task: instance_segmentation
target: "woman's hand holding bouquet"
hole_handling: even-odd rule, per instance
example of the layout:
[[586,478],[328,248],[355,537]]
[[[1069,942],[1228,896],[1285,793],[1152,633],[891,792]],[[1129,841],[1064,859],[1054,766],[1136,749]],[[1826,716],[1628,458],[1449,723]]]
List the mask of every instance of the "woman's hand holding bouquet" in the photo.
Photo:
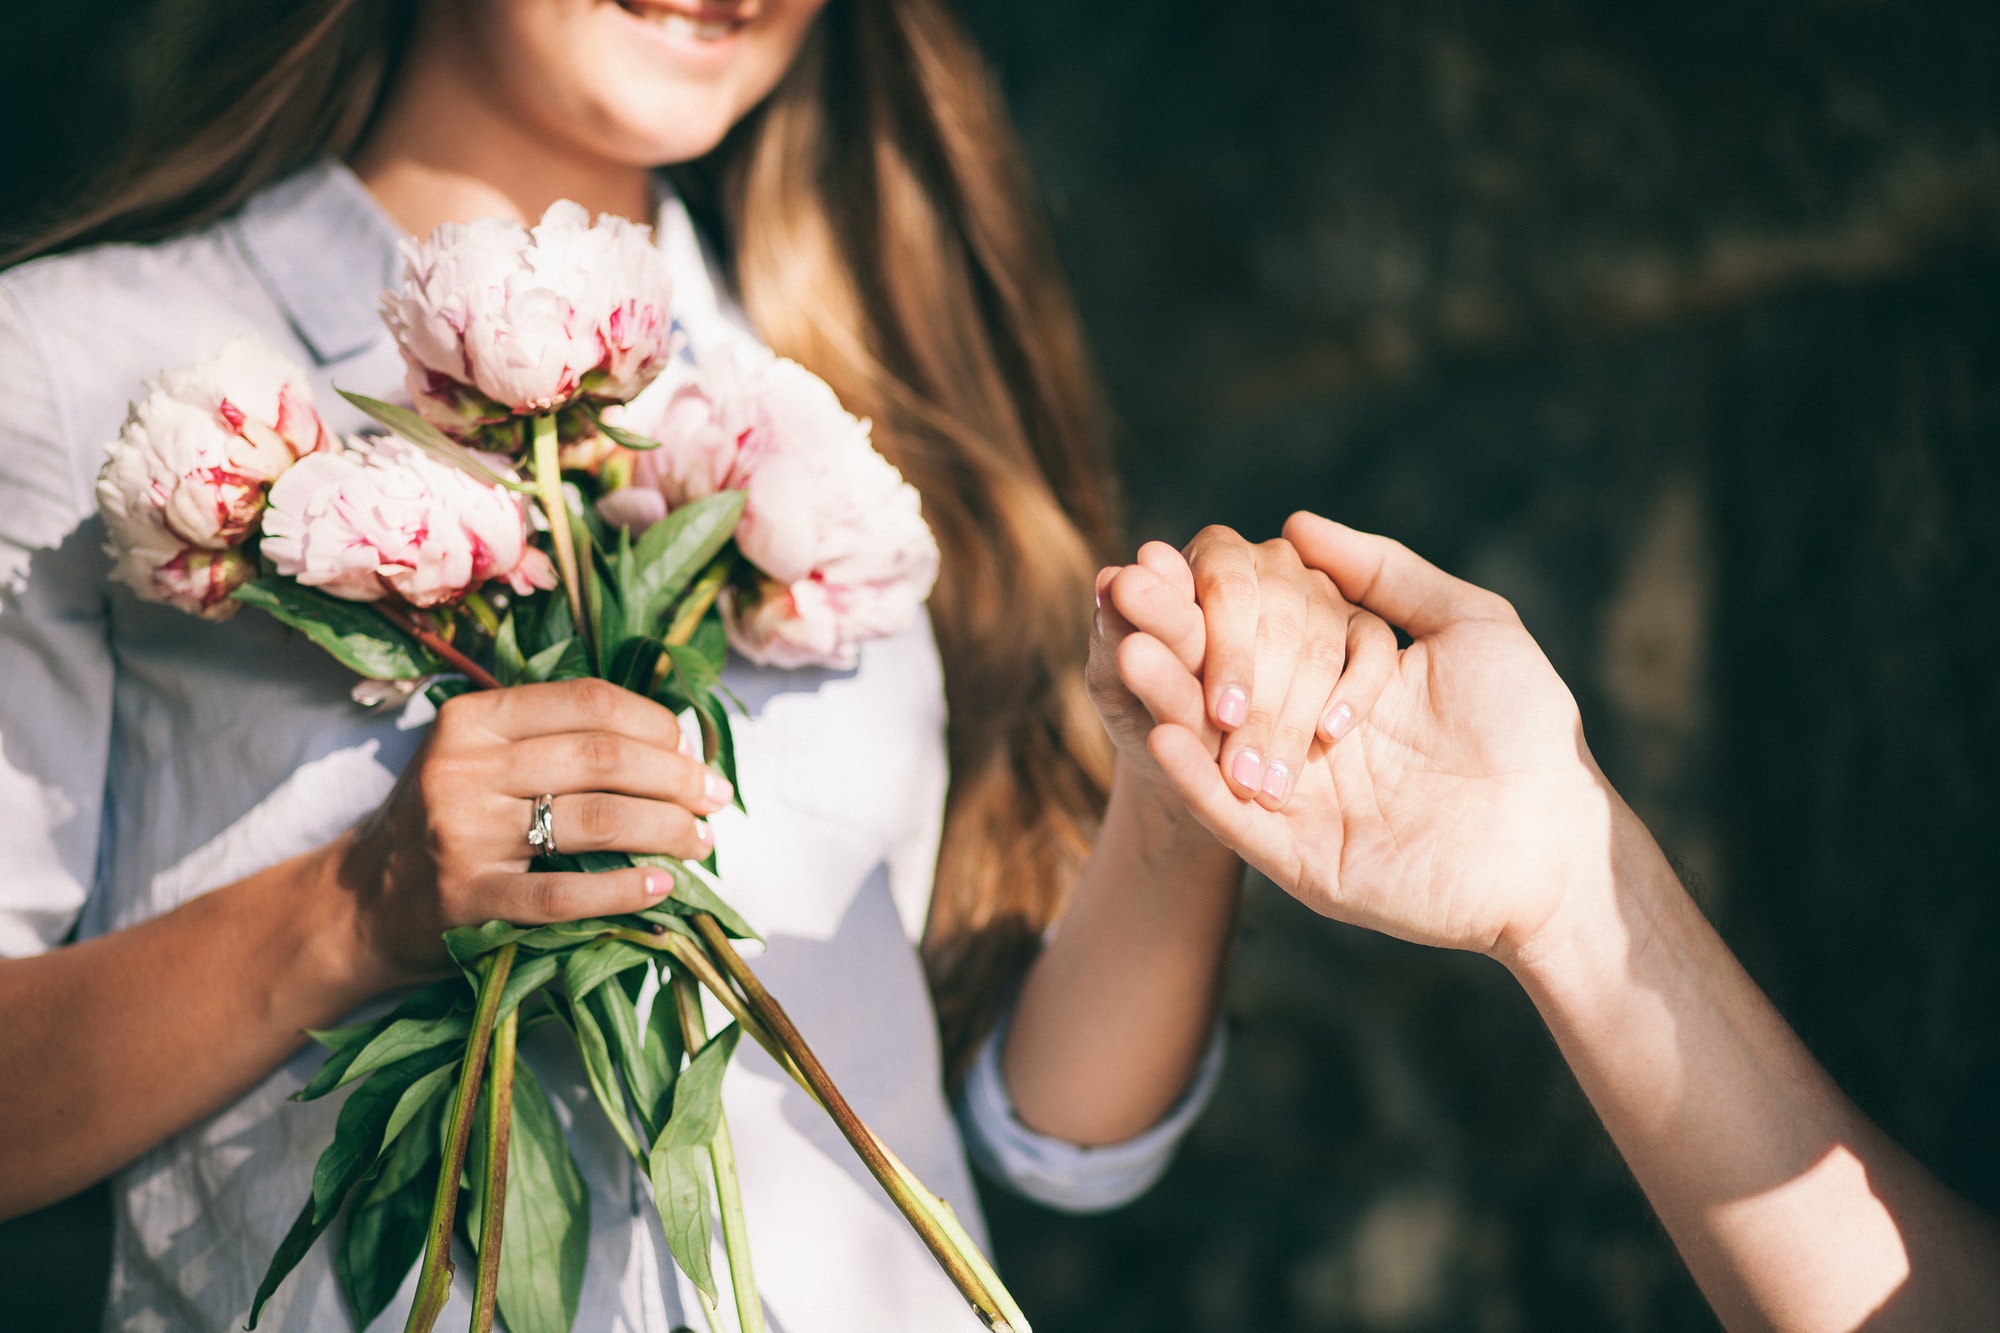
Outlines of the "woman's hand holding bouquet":
[[[514,1055],[521,1027],[556,1021],[568,1028],[610,1124],[649,1178],[675,1260],[712,1303],[711,1222],[719,1220],[740,1326],[763,1327],[719,1088],[738,1037],[754,1038],[821,1103],[989,1327],[1028,1326],[960,1225],[853,1114],[788,1019],[729,943],[752,932],[717,894],[705,817],[736,798],[729,722],[719,683],[727,645],[766,665],[853,667],[864,640],[900,631],[923,607],[938,556],[915,495],[822,382],[749,343],[696,364],[679,349],[664,266],[643,229],[559,203],[531,230],[495,221],[445,229],[408,252],[404,286],[382,303],[406,360],[412,409],[347,395],[390,433],[339,440],[320,422],[301,374],[253,346],[235,343],[198,368],[159,376],[111,452],[98,487],[119,578],[143,597],[215,620],[251,604],[304,634],[359,674],[358,701],[431,695],[438,718],[386,804],[345,843],[340,877],[357,895],[363,952],[384,988],[444,975],[379,1020],[315,1036],[332,1054],[301,1098],[353,1085],[298,1221],[272,1261],[251,1316],[336,1217],[346,1216],[337,1269],[359,1324],[373,1319],[421,1257],[411,1329],[429,1329],[446,1302],[456,1222],[479,1257],[473,1327],[490,1328],[497,1307],[515,1333],[567,1330],[575,1316],[589,1233],[588,1200],[544,1090]],[[736,1021],[711,1037],[701,1015],[704,986]]]

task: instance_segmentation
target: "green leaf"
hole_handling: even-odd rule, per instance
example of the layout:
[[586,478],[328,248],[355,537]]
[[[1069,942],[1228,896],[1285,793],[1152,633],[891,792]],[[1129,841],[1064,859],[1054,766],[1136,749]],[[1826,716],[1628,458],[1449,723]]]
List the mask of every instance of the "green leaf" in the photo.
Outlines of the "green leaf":
[[521,938],[528,930],[500,920],[492,920],[477,926],[458,927],[444,932],[443,939],[448,951],[461,967],[468,967],[483,955]]
[[[645,1060],[645,1034],[639,1025],[636,1007],[623,985],[599,986],[582,1002],[608,1040],[615,1065],[622,1072],[631,1099],[650,1140],[664,1124],[665,1090],[658,1082],[655,1071]],[[637,1156],[643,1159],[643,1149]]]
[[527,664],[519,644],[514,610],[510,609],[501,622],[494,644],[494,673],[503,685],[514,685],[530,679],[527,675]]
[[306,636],[354,672],[371,679],[413,679],[435,673],[442,667],[437,658],[381,615],[372,605],[340,599],[284,578],[270,578],[244,585],[231,594],[236,600],[258,608]]
[[449,700],[462,694],[471,692],[478,688],[470,681],[461,677],[447,677],[434,681],[425,691],[425,695],[435,707],[440,708]]
[[391,1023],[358,1053],[334,1086],[340,1086],[411,1055],[451,1042],[462,1043],[471,1028],[471,1014],[454,1011],[436,1019],[402,1018]]
[[691,699],[711,693],[719,683],[720,669],[702,652],[688,645],[669,645],[667,650],[672,659],[676,674],[681,677],[683,690]]
[[590,1229],[589,1197],[546,1093],[524,1061],[516,1065],[513,1124],[508,1159],[507,1205],[503,1224],[498,1304],[509,1333],[569,1333],[577,1313],[588,1254]]
[[747,812],[738,775],[733,734],[726,712],[716,701],[713,695],[695,699],[694,704],[703,733],[704,754],[708,761],[716,766],[731,783],[734,790],[732,804]]
[[696,574],[718,554],[733,535],[743,512],[745,492],[728,490],[688,503],[648,529],[635,547],[635,560],[638,566],[629,613],[631,625],[644,630],[657,624]]
[[714,916],[726,934],[738,939],[760,939],[755,930],[685,863],[669,857],[649,854],[636,854],[631,858],[635,864],[665,868],[673,875],[675,885],[669,897],[655,908],[638,914],[644,916],[661,908],[683,915],[700,912]]
[[645,1161],[646,1150],[632,1129],[630,1113],[607,1041],[588,1005],[572,1002],[566,1014],[594,1094],[612,1127],[635,1160]]
[[707,1148],[720,1121],[722,1077],[741,1031],[733,1024],[708,1042],[675,1082],[672,1114],[648,1155],[649,1170],[669,1247],[680,1267],[713,1303],[717,1298],[709,1251],[711,1196],[709,1180],[711,1164]]
[[531,682],[540,682],[581,678],[590,675],[588,659],[582,641],[571,635],[538,652],[525,662],[524,679]]
[[388,1143],[387,1130],[400,1113],[404,1124],[417,1108],[403,1109],[404,1098],[421,1079],[457,1059],[460,1054],[444,1047],[414,1055],[381,1070],[354,1089],[338,1116],[333,1141],[316,1163],[311,1195],[300,1216],[277,1249],[253,1300],[248,1326],[253,1327],[262,1308],[277,1287],[331,1223],[350,1192],[375,1167]]
[[651,638],[628,638],[618,648],[606,678],[626,689],[642,695],[653,694],[655,672],[660,656],[668,650],[660,640]]
[[580,1001],[610,978],[629,969],[649,963],[652,957],[651,952],[628,942],[617,940],[603,940],[577,949],[568,954],[564,967],[564,987],[573,1002]]
[[549,984],[557,976],[562,964],[562,956],[552,953],[531,956],[525,955],[518,956],[503,988],[496,1009],[496,1019],[503,1018],[522,1004],[530,994]]
[[294,1100],[307,1101],[320,1097],[349,1081],[348,1069],[370,1043],[391,1025],[404,1020],[434,1020],[455,1012],[470,1012],[464,987],[448,978],[421,989],[404,1000],[389,1014],[371,1021],[334,1030],[308,1031],[307,1036],[334,1052],[303,1090],[294,1095]]
[[710,1259],[711,1210],[710,1159],[707,1148],[663,1145],[654,1148],[649,1158],[649,1175],[663,1224],[664,1235],[676,1262],[713,1305],[718,1297]]
[[421,1256],[433,1200],[433,1185],[440,1158],[438,1121],[450,1098],[437,1094],[424,1106],[409,1132],[396,1137],[374,1176],[349,1209],[335,1265],[336,1275],[353,1313],[356,1328],[365,1327],[391,1302],[402,1281]]
[[446,462],[491,485],[498,485],[517,493],[532,494],[533,488],[517,480],[505,477],[488,467],[471,451],[448,436],[414,410],[344,390],[338,390],[345,399],[397,435]]
[[604,420],[600,415],[597,420],[598,428],[615,443],[624,448],[643,452],[661,447],[659,442]]
[[539,614],[533,617],[532,627],[526,624],[520,626],[522,649],[531,656],[546,648],[576,636],[576,630],[566,596],[548,595],[536,599],[540,606]]
[[714,1136],[721,1117],[723,1079],[730,1059],[742,1034],[739,1026],[732,1023],[707,1042],[689,1063],[676,1082],[671,1116],[654,1146],[704,1147]]
[[647,1020],[647,1030],[641,1057],[631,1068],[641,1069],[639,1077],[632,1080],[635,1090],[643,1084],[653,1089],[651,1105],[641,1104],[641,1118],[655,1134],[664,1126],[671,1108],[671,1101],[684,1049],[682,1029],[679,1020],[677,998],[664,971],[660,978],[660,987]]

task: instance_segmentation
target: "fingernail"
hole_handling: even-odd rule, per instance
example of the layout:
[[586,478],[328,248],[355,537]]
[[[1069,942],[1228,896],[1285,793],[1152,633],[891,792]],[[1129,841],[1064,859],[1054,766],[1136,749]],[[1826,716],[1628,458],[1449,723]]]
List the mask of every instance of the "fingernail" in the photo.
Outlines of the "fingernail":
[[704,775],[704,794],[707,801],[718,806],[727,804],[734,790],[725,778],[711,770]]
[[1259,790],[1264,770],[1262,758],[1255,750],[1245,749],[1239,751],[1232,764],[1231,774],[1238,786],[1253,792]]
[[1223,691],[1217,706],[1217,720],[1220,725],[1231,728],[1239,727],[1246,721],[1248,709],[1246,692],[1241,687],[1231,686]]
[[684,726],[680,732],[678,744],[679,751],[683,756],[699,760],[700,754],[693,733]]
[[702,819],[694,820],[697,838],[704,847],[711,847],[713,843],[713,833],[707,821]]
[[649,900],[656,900],[665,897],[669,891],[670,883],[665,877],[649,875],[644,878],[644,889],[646,896]]
[[1271,799],[1281,801],[1287,793],[1291,776],[1286,765],[1279,762],[1272,762],[1266,770],[1261,787],[1262,793]]
[[1337,741],[1352,728],[1355,718],[1354,710],[1349,704],[1342,702],[1329,711],[1322,722],[1322,731],[1330,741]]

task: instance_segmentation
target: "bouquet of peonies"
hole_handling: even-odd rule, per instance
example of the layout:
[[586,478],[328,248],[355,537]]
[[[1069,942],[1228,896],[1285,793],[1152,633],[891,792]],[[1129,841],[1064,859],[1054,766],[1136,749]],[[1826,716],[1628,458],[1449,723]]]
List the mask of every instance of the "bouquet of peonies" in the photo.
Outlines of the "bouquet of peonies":
[[[240,340],[194,368],[158,375],[112,446],[97,486],[117,578],[142,597],[217,621],[252,605],[307,636],[359,675],[359,702],[596,675],[663,702],[699,729],[706,759],[736,778],[719,677],[728,648],[768,665],[852,667],[862,642],[906,627],[930,591],[939,557],[916,496],[820,379],[746,340],[696,364],[678,346],[665,266],[646,229],[560,202],[532,230],[496,220],[446,228],[407,250],[403,285],[381,304],[406,361],[413,409],[346,394],[383,429],[340,439],[321,423],[303,375],[277,355]],[[373,1320],[421,1260],[410,1330],[430,1330],[448,1297],[456,1223],[478,1258],[473,1328],[490,1329],[497,1308],[513,1333],[565,1333],[576,1314],[587,1250],[589,1200],[546,1093],[515,1052],[521,1026],[558,1021],[570,1032],[604,1114],[649,1179],[673,1257],[711,1306],[719,1300],[709,1238],[718,1223],[741,1328],[763,1330],[720,1085],[736,1042],[747,1033],[823,1106],[986,1324],[1027,1333],[1027,1323],[957,1220],[855,1116],[797,1031],[730,943],[753,934],[717,893],[714,868],[664,857],[557,853],[549,840],[537,865],[570,870],[655,866],[673,885],[659,905],[630,915],[527,928],[496,921],[445,935],[462,974],[420,990],[377,1021],[311,1035],[331,1053],[300,1099],[352,1086],[303,1208],[259,1287],[250,1320],[322,1232],[345,1214],[336,1270],[359,1326]],[[735,1019],[713,1036],[703,1026],[703,988]]]

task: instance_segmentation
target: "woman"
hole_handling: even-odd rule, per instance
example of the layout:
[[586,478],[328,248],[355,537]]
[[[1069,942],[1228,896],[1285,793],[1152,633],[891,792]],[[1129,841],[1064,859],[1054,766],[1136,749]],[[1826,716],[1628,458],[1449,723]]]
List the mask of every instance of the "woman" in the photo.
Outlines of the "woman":
[[[1091,572],[1112,523],[1078,337],[977,59],[933,0],[773,0],[754,6],[577,0],[321,0],[213,35],[185,117],[159,120],[90,207],[31,248],[69,250],[0,275],[0,523],[10,582],[0,613],[0,803],[14,815],[0,909],[0,1216],[40,1205],[120,1167],[110,1328],[217,1328],[242,1319],[260,1272],[302,1197],[335,1107],[286,1102],[318,1062],[299,1037],[444,969],[439,930],[494,917],[538,922],[633,909],[647,900],[636,874],[530,875],[529,803],[551,791],[561,845],[699,855],[714,837],[730,895],[771,942],[757,963],[866,1119],[975,1226],[977,1214],[943,1075],[968,1068],[957,1116],[972,1154],[1003,1181],[1063,1207],[1108,1207],[1147,1185],[1196,1110],[1218,1060],[1211,1034],[1239,864],[1184,814],[1142,746],[1147,721],[1110,666],[1123,621],[1090,635]],[[557,197],[658,224],[692,342],[755,334],[824,375],[921,492],[945,558],[929,624],[870,646],[854,674],[731,670],[727,682],[750,706],[738,736],[747,819],[650,702],[583,682],[458,699],[436,720],[363,714],[333,664],[255,615],[212,626],[108,591],[89,482],[139,380],[249,332],[310,367],[323,410],[349,429],[331,385],[388,397],[401,372],[373,309],[404,236],[487,215],[532,219]],[[805,1099],[751,1052],[728,1083],[760,1283],[778,1326],[792,1332],[973,1327],[955,1294]],[[1243,791],[1280,804],[1342,665],[1324,653],[1295,661],[1300,625],[1347,611],[1284,552],[1223,542],[1195,559],[1217,622],[1214,713],[1240,733],[1231,771]],[[523,1046],[562,1106],[592,1197],[591,1257],[578,1328],[668,1329],[691,1317],[638,1184],[558,1041]],[[324,1245],[285,1283],[261,1326],[323,1329],[347,1324]]]

